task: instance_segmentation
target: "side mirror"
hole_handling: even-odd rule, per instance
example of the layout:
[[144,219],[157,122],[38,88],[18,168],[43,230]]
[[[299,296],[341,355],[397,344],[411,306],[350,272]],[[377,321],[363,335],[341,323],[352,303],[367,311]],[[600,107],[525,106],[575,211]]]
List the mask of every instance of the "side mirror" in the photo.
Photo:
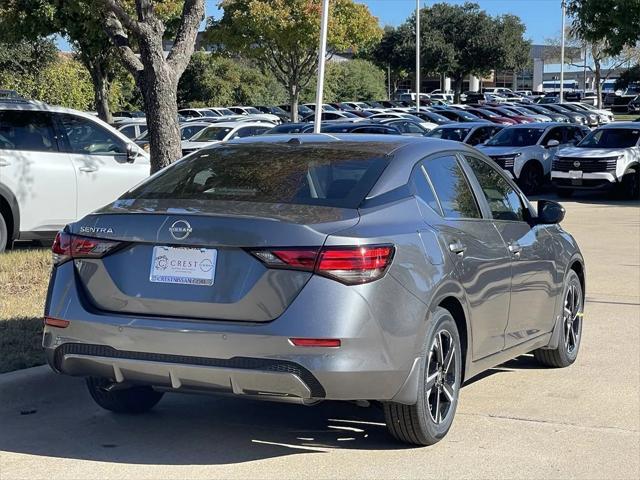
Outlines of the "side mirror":
[[539,200],[537,210],[538,210],[537,223],[542,224],[559,224],[564,219],[566,211],[562,205],[554,201],[548,200]]
[[558,140],[552,139],[548,141],[546,145],[546,148],[551,148],[556,147],[560,145],[560,143]]
[[127,142],[126,151],[126,159],[127,163],[134,163],[136,158],[138,155],[138,151],[136,147],[135,148],[133,144]]

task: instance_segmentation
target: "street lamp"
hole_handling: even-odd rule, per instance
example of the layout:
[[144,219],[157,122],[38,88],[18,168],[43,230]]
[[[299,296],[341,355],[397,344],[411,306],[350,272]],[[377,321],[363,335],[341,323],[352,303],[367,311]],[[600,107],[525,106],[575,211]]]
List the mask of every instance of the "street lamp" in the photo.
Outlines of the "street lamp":
[[316,96],[316,104],[314,122],[314,133],[320,133],[321,129],[321,122],[323,99],[323,91],[324,81],[327,35],[329,11],[329,0],[323,0],[321,16],[321,25],[320,38],[319,55],[318,74]]
[[562,14],[562,22],[561,45],[561,52],[560,75],[560,82],[559,103],[564,103],[564,68],[565,46],[565,25],[566,5],[565,0],[561,0]]

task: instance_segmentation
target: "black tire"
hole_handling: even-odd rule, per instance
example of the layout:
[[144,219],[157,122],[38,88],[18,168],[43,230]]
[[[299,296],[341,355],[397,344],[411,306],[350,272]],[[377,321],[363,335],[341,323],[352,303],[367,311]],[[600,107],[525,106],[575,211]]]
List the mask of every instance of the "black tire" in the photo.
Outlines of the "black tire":
[[540,191],[545,178],[542,166],[536,161],[528,161],[523,167],[517,182],[521,189],[525,195],[530,195],[538,193]]
[[8,235],[8,231],[7,227],[6,222],[2,214],[0,212],[0,253],[4,252],[9,242]]
[[[462,357],[458,330],[450,312],[442,308],[437,308],[423,346],[417,404],[409,405],[392,402],[384,402],[384,410],[387,428],[393,437],[401,442],[419,445],[433,445],[446,436],[453,421],[458,401],[462,372]],[[446,349],[441,348],[442,355],[435,354],[433,349],[437,342],[436,338],[440,339],[441,346],[448,344]],[[441,368],[447,360],[451,351],[451,359],[447,371]]]
[[569,198],[573,195],[574,191],[573,189],[565,188],[557,188],[557,193],[560,198]]
[[[533,352],[536,360],[540,363],[545,366],[557,368],[564,368],[574,363],[577,357],[579,350],[581,338],[583,320],[584,296],[581,284],[578,275],[574,270],[570,270],[565,280],[565,284],[563,292],[563,301],[562,326],[558,345],[556,349],[538,349]],[[570,313],[566,312],[569,308]]]
[[626,200],[634,200],[640,198],[640,167],[636,167],[636,171],[632,171],[625,173],[619,186],[620,197]]
[[163,392],[158,392],[147,386],[138,386],[120,390],[116,389],[109,391],[105,388],[113,383],[105,378],[87,377],[86,382],[90,395],[98,405],[105,409],[116,413],[137,414],[145,413],[151,409],[159,402],[163,395]]

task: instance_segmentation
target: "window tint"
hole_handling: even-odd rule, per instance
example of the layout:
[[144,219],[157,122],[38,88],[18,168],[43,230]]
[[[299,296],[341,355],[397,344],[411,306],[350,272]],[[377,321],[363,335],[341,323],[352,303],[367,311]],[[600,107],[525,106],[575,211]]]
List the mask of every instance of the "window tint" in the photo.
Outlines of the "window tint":
[[473,157],[466,157],[467,161],[474,173],[482,189],[489,206],[494,219],[501,220],[524,221],[523,205],[518,194],[509,184],[502,174],[485,162]]
[[428,136],[448,140],[452,140],[460,142],[464,141],[470,130],[470,128],[446,127],[439,127],[429,132]]
[[445,217],[452,218],[481,218],[476,201],[465,176],[456,158],[452,156],[448,156],[430,160],[425,162],[425,168],[437,195]]
[[602,128],[593,131],[585,137],[578,146],[585,148],[627,148],[637,145],[640,138],[640,128],[635,129],[611,128]]
[[426,131],[416,124],[411,122],[405,122],[405,128],[407,132],[412,133],[417,133],[422,134],[426,133]]
[[429,182],[426,171],[423,165],[420,165],[414,169],[412,181],[414,194],[441,216],[442,212],[439,206],[432,188]]
[[65,114],[59,115],[60,122],[68,144],[67,148],[71,153],[86,154],[109,154],[109,155],[126,153],[126,147],[123,141],[122,141],[99,125],[87,119],[73,115]]
[[480,127],[475,130],[468,140],[467,143],[471,145],[476,145],[484,142],[491,137],[491,132],[494,130],[490,127]]
[[122,133],[129,138],[135,138],[136,134],[135,133],[135,126],[131,125],[120,129],[121,134]]
[[560,144],[564,143],[563,136],[563,128],[561,127],[556,127],[547,132],[547,133],[541,143],[543,145],[547,145],[550,140],[557,140]]
[[[207,127],[197,126],[188,126],[181,129],[181,139],[184,140],[190,139],[192,137],[201,130]],[[145,138],[149,137],[148,136],[147,134]]]
[[35,151],[56,151],[58,150],[50,116],[49,114],[42,112],[20,111],[5,110],[0,112],[0,149]]
[[357,208],[375,183],[386,166],[387,160],[379,157],[379,151],[368,149],[362,145],[352,149],[334,145],[313,145],[290,148],[275,144],[259,145],[230,145],[200,151],[166,169],[160,174],[126,195],[127,199],[189,199],[301,204],[349,208]]

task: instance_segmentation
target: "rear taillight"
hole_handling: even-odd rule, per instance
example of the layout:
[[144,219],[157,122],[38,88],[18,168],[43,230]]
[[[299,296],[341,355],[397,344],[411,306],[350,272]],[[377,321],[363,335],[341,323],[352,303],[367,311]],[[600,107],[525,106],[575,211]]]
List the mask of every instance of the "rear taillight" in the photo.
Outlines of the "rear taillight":
[[100,258],[119,246],[120,242],[106,240],[79,236],[70,234],[65,232],[59,232],[56,236],[52,247],[53,259],[53,264],[58,265],[72,259],[87,258]]
[[367,283],[381,278],[385,273],[393,257],[394,247],[389,245],[351,246],[325,247],[321,249],[305,248],[263,249],[250,251],[269,268],[279,268],[312,271],[317,274],[332,278],[342,283],[350,285]]

